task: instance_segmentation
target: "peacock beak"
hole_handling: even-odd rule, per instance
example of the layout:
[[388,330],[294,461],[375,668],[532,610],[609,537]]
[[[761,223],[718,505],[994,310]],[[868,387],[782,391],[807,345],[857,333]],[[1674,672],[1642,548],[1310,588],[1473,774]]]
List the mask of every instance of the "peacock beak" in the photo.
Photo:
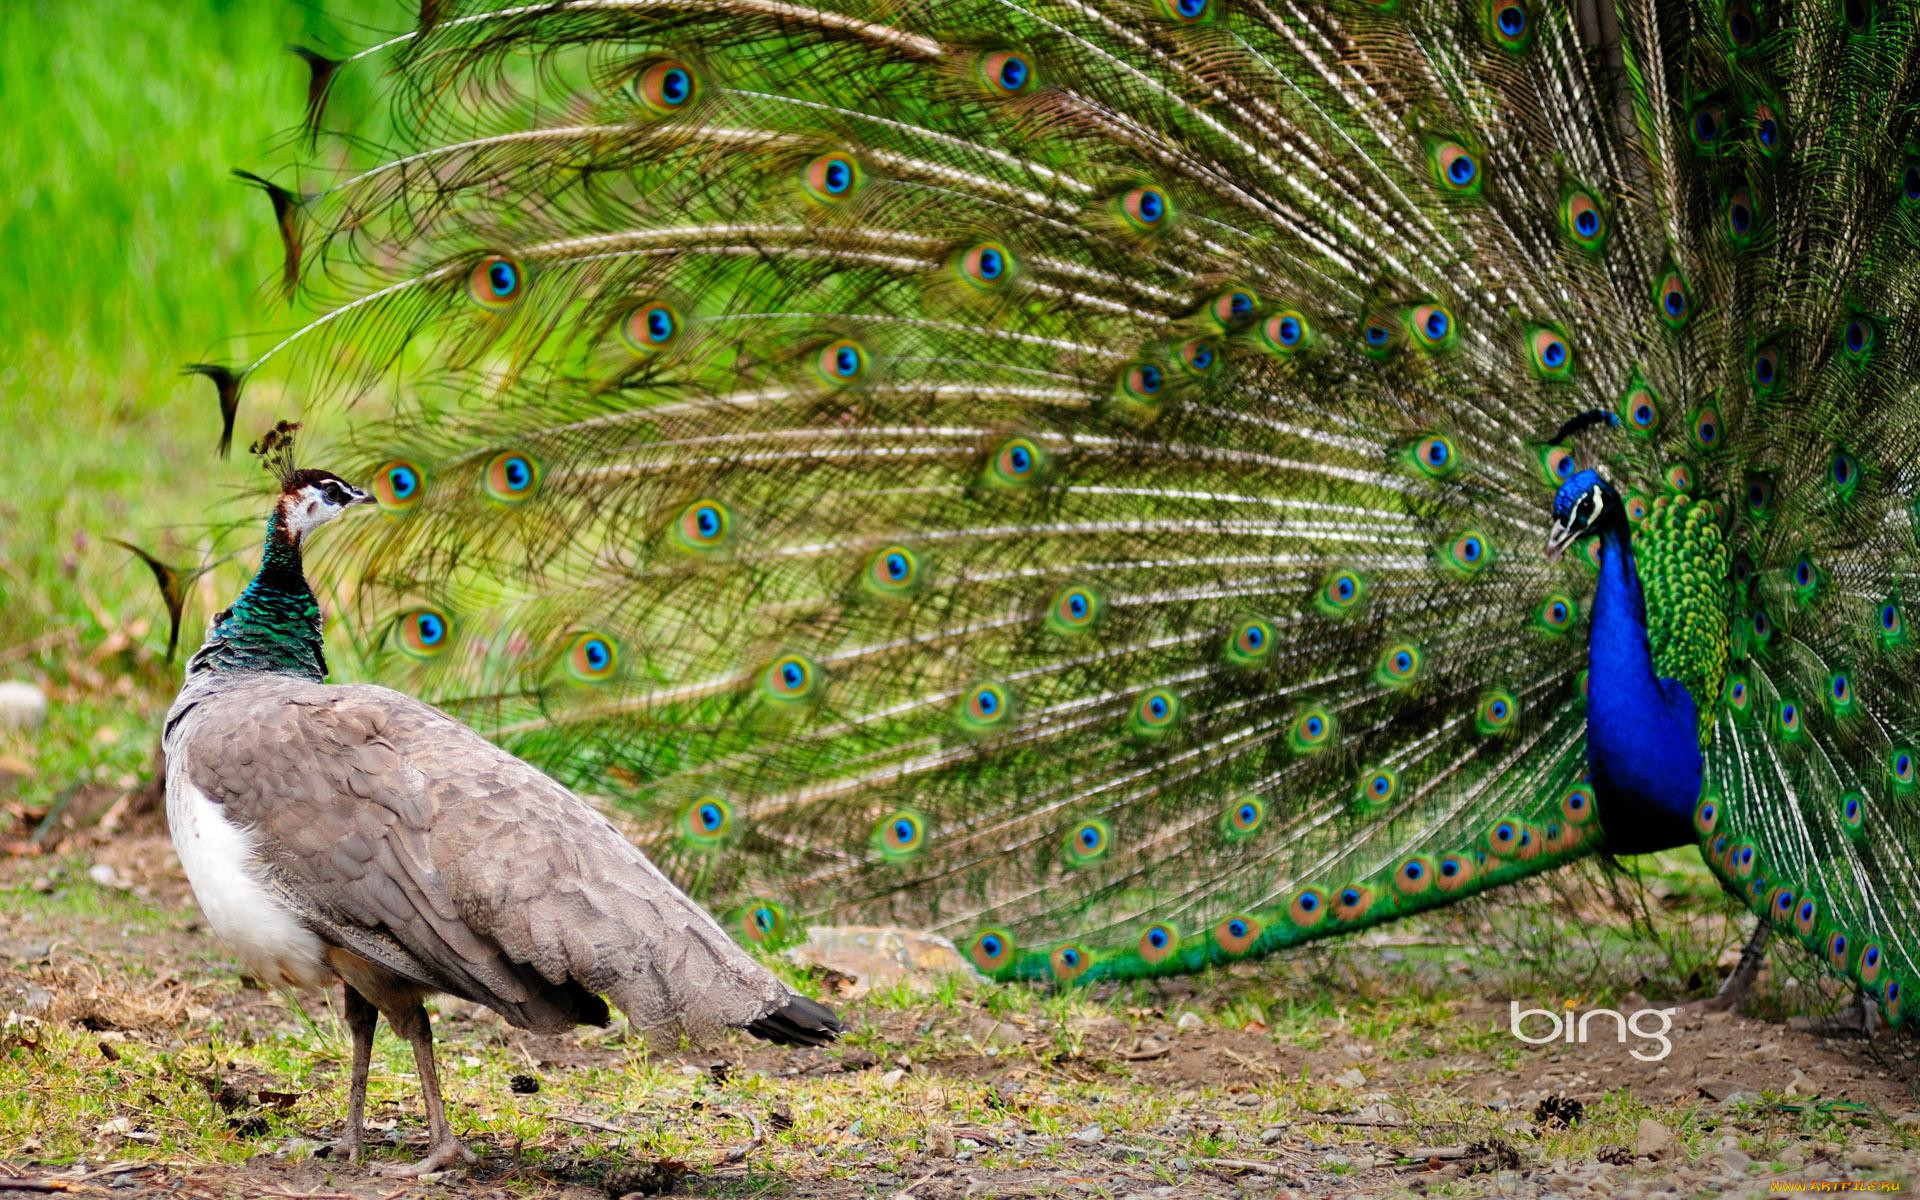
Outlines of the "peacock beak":
[[1550,562],[1559,559],[1575,536],[1575,532],[1565,520],[1556,520],[1551,529],[1545,545],[1545,557]]

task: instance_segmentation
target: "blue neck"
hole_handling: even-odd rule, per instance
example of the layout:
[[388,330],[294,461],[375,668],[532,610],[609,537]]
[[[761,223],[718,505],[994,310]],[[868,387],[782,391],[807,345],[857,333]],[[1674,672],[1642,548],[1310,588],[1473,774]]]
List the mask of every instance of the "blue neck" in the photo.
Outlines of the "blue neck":
[[1693,842],[1692,817],[1704,774],[1694,700],[1677,681],[1656,676],[1648,635],[1644,598],[1624,521],[1614,520],[1601,533],[1601,567],[1589,637],[1588,760],[1607,849],[1614,853],[1639,853]]

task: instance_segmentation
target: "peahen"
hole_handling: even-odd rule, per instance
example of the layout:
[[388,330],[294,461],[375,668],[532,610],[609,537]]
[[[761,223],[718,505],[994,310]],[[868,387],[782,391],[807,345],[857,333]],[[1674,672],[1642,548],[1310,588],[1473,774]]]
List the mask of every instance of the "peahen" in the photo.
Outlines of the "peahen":
[[[499,9],[423,2],[414,27],[343,59],[312,52],[308,128],[319,160],[267,189],[285,241],[284,281],[304,321],[248,364],[208,365],[228,424],[262,378],[329,413],[384,515],[341,529],[342,617],[384,678],[439,702],[568,781],[619,798],[649,822],[648,852],[749,941],[790,940],[806,921],[857,915],[946,931],[991,976],[1080,982],[1184,972],[1366,927],[1588,856],[1696,844],[1731,892],[1898,1017],[1920,961],[1917,662],[1905,604],[1919,563],[1915,303],[1920,287],[1920,4],[1882,0],[1631,2],[1268,0],[563,0]],[[365,137],[327,102],[349,74],[391,102],[393,144]]]
[[207,922],[260,980],[288,988],[341,984],[354,1061],[342,1154],[359,1158],[373,1034],[381,1015],[411,1046],[430,1124],[427,1155],[395,1173],[418,1175],[473,1160],[445,1120],[423,997],[444,991],[492,1008],[517,1026],[547,1033],[608,1021],[608,995],[639,1029],[703,1034],[732,1026],[784,1045],[823,1045],[842,1030],[831,1011],[785,988],[581,799],[435,709],[382,687],[328,685],[320,609],[304,577],[303,550],[313,532],[375,498],[334,474],[293,465],[293,426],[282,421],[255,446],[279,483],[257,575],[231,607],[216,614],[164,724],[167,812],[171,837]]

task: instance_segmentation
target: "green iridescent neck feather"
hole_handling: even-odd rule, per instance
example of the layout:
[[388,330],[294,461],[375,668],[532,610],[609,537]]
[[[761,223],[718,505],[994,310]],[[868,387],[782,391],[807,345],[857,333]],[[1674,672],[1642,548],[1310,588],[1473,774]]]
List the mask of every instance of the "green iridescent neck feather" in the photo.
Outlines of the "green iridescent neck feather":
[[1731,563],[1711,506],[1682,496],[1655,500],[1633,535],[1634,554],[1644,596],[1651,653],[1657,674],[1680,681],[1696,700],[1701,746],[1709,744],[1727,674],[1730,638]]
[[231,607],[216,615],[206,641],[190,662],[189,675],[203,671],[287,673],[321,682],[327,673],[323,648],[321,611],[305,579],[299,544],[285,532],[281,513],[277,509],[269,518],[265,546],[259,571]]

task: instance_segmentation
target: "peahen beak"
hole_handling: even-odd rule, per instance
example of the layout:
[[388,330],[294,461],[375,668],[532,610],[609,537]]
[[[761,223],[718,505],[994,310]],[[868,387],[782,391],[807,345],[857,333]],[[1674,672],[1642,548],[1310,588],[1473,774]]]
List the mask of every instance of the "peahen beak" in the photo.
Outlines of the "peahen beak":
[[1545,545],[1545,557],[1550,562],[1558,560],[1575,537],[1576,532],[1565,520],[1556,520],[1551,529]]

